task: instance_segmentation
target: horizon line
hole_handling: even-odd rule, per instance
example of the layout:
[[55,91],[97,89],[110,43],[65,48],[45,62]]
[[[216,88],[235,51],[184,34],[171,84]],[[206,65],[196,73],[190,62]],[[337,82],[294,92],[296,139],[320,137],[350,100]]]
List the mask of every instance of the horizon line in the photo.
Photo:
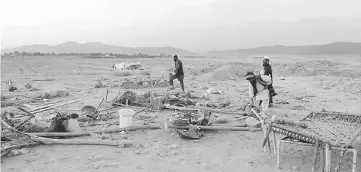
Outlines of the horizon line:
[[[14,49],[19,48],[25,46],[44,45],[53,47],[56,46],[67,43],[75,43],[80,45],[92,43],[99,43],[103,45],[108,45],[120,47],[129,48],[174,48],[183,50],[188,51],[192,53],[194,53],[194,52],[184,48],[180,48],[171,46],[163,46],[147,47],[141,46],[137,47],[131,46],[125,46],[110,44],[108,44],[96,41],[91,42],[81,43],[74,41],[67,41],[65,42],[51,45],[47,44],[31,44],[23,45],[15,47],[9,48],[1,47],[1,50],[6,49]],[[240,50],[253,49],[265,47],[273,47],[277,46],[292,47],[312,46],[322,45],[326,45],[338,43],[343,43],[360,44],[361,42],[342,41],[337,41],[333,42],[321,44],[295,45],[275,45],[277,44],[271,45],[265,45],[256,47],[248,48],[229,49],[217,50],[207,50],[204,52],[217,51],[231,51]]]

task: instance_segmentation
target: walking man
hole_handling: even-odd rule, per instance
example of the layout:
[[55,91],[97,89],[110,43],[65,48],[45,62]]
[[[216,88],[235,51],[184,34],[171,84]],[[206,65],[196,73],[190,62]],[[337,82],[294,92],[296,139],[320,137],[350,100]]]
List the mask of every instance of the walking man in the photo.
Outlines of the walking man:
[[175,68],[173,72],[173,74],[170,74],[169,81],[171,88],[172,89],[174,89],[173,82],[174,79],[178,79],[178,80],[180,83],[181,88],[184,93],[184,81],[183,83],[184,78],[184,74],[183,69],[182,62],[179,60],[177,55],[174,55],[173,59],[175,63]]

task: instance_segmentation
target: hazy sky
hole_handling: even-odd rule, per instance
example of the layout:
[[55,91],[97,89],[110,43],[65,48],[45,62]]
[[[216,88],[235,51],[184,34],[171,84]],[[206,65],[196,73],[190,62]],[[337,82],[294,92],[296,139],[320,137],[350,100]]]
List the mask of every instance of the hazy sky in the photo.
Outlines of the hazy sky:
[[169,46],[195,51],[248,48],[267,45],[292,45],[321,44],[339,41],[346,41],[361,42],[361,0],[176,0],[46,0],[1,0],[1,23],[3,27],[1,41],[3,48],[15,47],[26,44],[48,44],[53,45],[69,41],[75,41],[80,43],[89,42],[98,42],[123,46],[142,46],[146,47]]

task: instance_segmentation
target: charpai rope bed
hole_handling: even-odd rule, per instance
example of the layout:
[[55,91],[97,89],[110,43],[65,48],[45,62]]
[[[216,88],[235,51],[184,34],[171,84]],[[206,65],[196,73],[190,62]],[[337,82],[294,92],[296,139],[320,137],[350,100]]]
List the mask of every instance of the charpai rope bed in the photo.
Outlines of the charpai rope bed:
[[328,143],[332,146],[340,147],[345,145],[350,142],[353,137],[356,133],[355,133],[361,126],[361,115],[354,115],[338,112],[313,112],[300,121],[305,122],[308,126],[307,128],[303,128],[292,125],[284,124],[272,124],[272,130],[277,133],[285,135],[290,138],[292,138],[304,142],[314,144],[317,140]]
[[6,128],[4,128],[2,124],[1,139],[1,154],[2,156],[10,152],[11,150],[18,149],[24,146],[36,145],[39,143],[34,141],[29,137],[31,136]]
[[[275,152],[279,158],[279,146],[276,152],[276,147],[277,149],[274,133],[285,135],[281,142],[286,143],[293,143],[307,145],[315,145],[315,149],[314,166],[317,156],[317,146],[326,147],[326,156],[331,156],[327,154],[328,149],[332,148],[336,149],[341,150],[341,157],[335,171],[338,171],[340,165],[342,161],[345,151],[354,151],[354,164],[353,171],[355,171],[356,164],[357,151],[350,146],[353,142],[361,133],[361,115],[354,115],[346,113],[338,112],[312,112],[306,117],[299,121],[307,125],[307,128],[301,128],[303,127],[287,124],[270,123],[270,129],[273,133],[273,137],[275,149]],[[325,156],[326,171],[330,171],[326,168],[330,168],[330,161]],[[289,138],[292,141],[284,141]],[[278,141],[278,145],[281,143]],[[278,160],[278,166],[279,164],[279,159]]]

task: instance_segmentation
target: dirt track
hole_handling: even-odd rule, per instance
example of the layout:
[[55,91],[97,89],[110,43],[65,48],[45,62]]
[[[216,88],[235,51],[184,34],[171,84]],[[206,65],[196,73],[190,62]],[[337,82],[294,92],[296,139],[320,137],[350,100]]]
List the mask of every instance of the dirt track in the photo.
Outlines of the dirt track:
[[[281,152],[281,169],[276,168],[276,158],[274,154],[265,155],[261,146],[263,132],[231,132],[206,132],[206,136],[197,142],[178,139],[178,135],[161,130],[147,130],[145,131],[133,131],[123,135],[116,133],[112,134],[113,139],[127,137],[136,141],[136,146],[128,148],[123,148],[104,146],[68,146],[62,145],[33,147],[28,154],[2,158],[1,171],[35,171],[39,172],[76,171],[212,171],[267,171],[271,172],[282,171],[292,171],[293,166],[297,166],[300,171],[308,172],[311,168],[312,160],[312,148],[287,146]],[[66,89],[70,91],[72,96],[84,99],[84,104],[74,104],[68,107],[74,110],[85,105],[97,106],[101,98],[105,96],[106,88],[93,89],[97,79],[102,80],[109,88],[112,83],[123,80],[123,77],[117,77],[111,70],[112,64],[121,61],[114,59],[88,59],[77,57],[17,57],[15,58],[3,58],[1,65],[2,94],[6,96],[15,94],[29,96],[52,90]],[[321,76],[318,72],[306,71],[301,77],[296,69],[284,70],[277,68],[282,64],[295,63],[294,59],[303,59],[301,63],[314,64],[314,60],[319,61],[326,60],[332,62],[340,62],[339,58],[330,58],[282,57],[271,59],[275,72],[275,89],[279,93],[275,100],[275,107],[268,110],[267,115],[277,114],[297,118],[303,118],[312,111],[320,111],[324,109],[331,111],[346,111],[356,114],[361,114],[361,103],[360,58],[347,58],[352,65],[345,65],[352,75],[348,78],[343,75],[340,81],[338,70],[334,73],[332,67],[327,76]],[[230,100],[236,106],[243,102],[247,102],[247,84],[244,80],[242,74],[248,67],[244,65],[236,72],[236,65],[227,64],[213,70],[205,70],[196,76],[190,75],[186,77],[185,84],[187,90],[193,90],[198,93],[205,94],[204,86],[221,88],[225,91],[225,95],[210,95],[211,100]],[[180,58],[186,68],[198,68],[208,62],[214,64],[225,62],[241,62],[253,65],[249,68],[261,69],[261,59],[245,58]],[[152,77],[167,76],[167,69],[173,67],[172,59],[123,59],[130,61],[140,61],[143,65],[148,66]],[[10,78],[19,90],[14,93],[9,93],[4,82]],[[349,153],[344,160],[342,171],[351,171],[351,156]],[[162,124],[167,115],[171,114],[171,111],[163,111],[155,121]],[[41,91],[30,92],[24,87],[26,83],[30,83]],[[118,88],[110,89],[109,97],[117,96]],[[333,152],[333,167],[339,156],[339,152]],[[53,81],[30,81],[34,79],[56,79]],[[293,110],[295,105],[302,106],[304,110]],[[95,130],[102,126],[86,128],[90,130]],[[276,104],[286,100],[289,104]],[[296,72],[285,75],[285,71],[291,71]],[[158,93],[166,88],[156,88]],[[141,115],[153,116],[148,112]],[[361,171],[361,165],[358,165],[358,171]],[[136,91],[146,91],[146,89]],[[361,157],[359,153],[359,162]]]

